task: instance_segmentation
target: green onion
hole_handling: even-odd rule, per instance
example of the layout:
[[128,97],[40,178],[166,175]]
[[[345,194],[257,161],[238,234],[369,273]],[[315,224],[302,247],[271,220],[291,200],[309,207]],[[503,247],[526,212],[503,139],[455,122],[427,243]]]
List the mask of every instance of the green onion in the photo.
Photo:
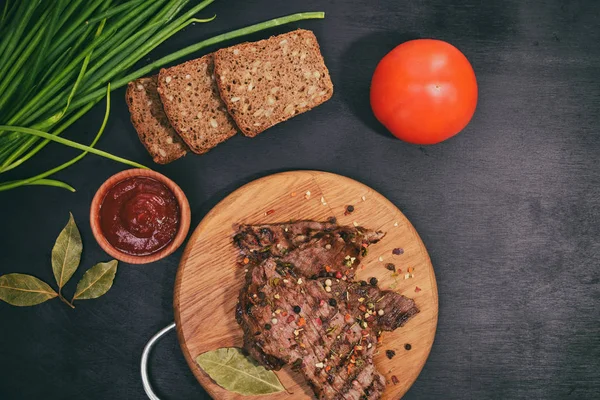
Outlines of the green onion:
[[[92,101],[82,108],[75,114],[70,117],[69,119],[53,132],[53,135],[58,135],[81,117],[87,113],[98,101]],[[15,163],[11,164],[10,169],[17,167],[30,158],[42,148],[46,145],[47,141],[42,141],[42,143],[38,144],[32,151],[22,158]]]
[[[21,132],[46,138],[74,148],[80,149],[85,151],[71,160],[43,173],[30,178],[17,181],[8,182],[0,185],[0,192],[21,186],[35,184],[40,180],[72,165],[82,159],[89,152],[138,168],[148,169],[146,166],[124,159],[94,148],[94,147],[104,132],[110,112],[110,85],[108,85],[107,94],[107,102],[105,114],[103,122],[96,136],[90,146],[87,146],[48,134],[43,132],[20,127],[9,127],[12,129]],[[68,187],[60,186],[54,182],[51,186]],[[1,126],[0,129],[6,128]],[[62,185],[67,185],[65,184],[61,182]]]
[[0,26],[4,26],[3,25],[6,19],[8,12],[10,1],[8,0],[6,0],[3,10],[2,15],[0,19]]
[[111,154],[73,141],[38,130],[24,127],[0,125],[0,129],[14,131],[46,139],[74,148],[86,151],[107,158],[138,168],[148,169],[148,168],[140,164]]
[[[86,71],[88,64],[93,52],[94,48],[93,45],[84,59],[83,64],[73,87],[70,92],[65,106],[63,110],[59,113],[53,116],[45,122],[41,124],[37,124],[36,127],[42,129],[53,125],[60,120],[69,108],[72,99],[75,94],[80,83]],[[23,145],[11,155],[12,158],[16,157],[26,150]],[[105,23],[104,19],[100,24],[97,30],[95,37],[97,38],[101,33]],[[48,143],[48,139],[43,142],[44,145]],[[11,169],[15,167],[14,164]]]
[[38,180],[25,184],[28,185],[38,185],[51,186],[63,188],[72,192],[76,192],[76,190],[71,186],[63,182],[55,180],[49,179],[38,179]]

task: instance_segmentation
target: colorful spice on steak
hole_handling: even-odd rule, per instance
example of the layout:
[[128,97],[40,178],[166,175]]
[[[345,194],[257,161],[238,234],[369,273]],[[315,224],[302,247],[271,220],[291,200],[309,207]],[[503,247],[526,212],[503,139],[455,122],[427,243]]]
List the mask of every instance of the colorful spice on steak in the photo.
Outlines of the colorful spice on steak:
[[278,369],[289,363],[295,369],[301,371],[319,399],[378,399],[385,388],[385,379],[373,365],[373,357],[382,331],[391,331],[401,326],[419,311],[413,301],[397,293],[379,290],[376,278],[355,283],[352,279],[368,246],[380,240],[383,234],[358,227],[341,227],[334,224],[305,222],[255,226],[241,226],[233,241],[240,249],[241,256],[251,259],[249,270],[236,312],[236,319],[244,330],[244,347],[252,357],[268,369]]

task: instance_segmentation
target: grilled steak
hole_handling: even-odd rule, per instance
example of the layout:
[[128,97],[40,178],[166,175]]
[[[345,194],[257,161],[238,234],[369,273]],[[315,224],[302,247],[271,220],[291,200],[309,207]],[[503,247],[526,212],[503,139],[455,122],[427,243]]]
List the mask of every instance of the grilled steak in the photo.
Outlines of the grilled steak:
[[[276,260],[271,258],[251,270],[246,287],[241,291],[237,314],[237,318],[244,331],[245,348],[251,356],[268,368],[279,369],[283,364],[290,363],[302,372],[319,399],[378,399],[385,386],[385,379],[375,368],[372,360],[377,338],[371,329],[364,327],[343,302],[333,303],[331,294],[324,289],[324,283],[320,281],[294,277],[289,274],[281,275]],[[358,307],[353,312],[358,314]]]
[[365,242],[374,243],[380,240],[385,235],[381,232],[377,232],[366,229],[362,227],[357,227],[339,226],[333,219],[327,222],[305,221],[301,221],[285,223],[258,225],[240,225],[237,233],[234,238],[234,242],[238,245],[243,253],[261,252],[267,247],[279,244],[273,248],[269,248],[271,255],[280,256],[304,243],[305,243],[316,237],[320,237],[328,233],[335,233],[339,236],[346,238],[362,237]]
[[367,253],[367,246],[378,241],[383,237],[385,233],[368,230],[361,227],[352,227],[338,226],[332,223],[324,223],[308,221],[301,221],[296,223],[263,225],[242,225],[234,237],[234,242],[239,248],[242,256],[247,257],[256,264],[269,257],[279,257],[283,262],[292,264],[296,274],[314,278],[331,273],[334,277],[337,271],[352,278],[361,258]]
[[355,319],[366,322],[378,334],[382,331],[392,331],[404,325],[404,323],[419,312],[413,300],[392,291],[382,291],[377,286],[369,285],[366,281],[352,282],[334,279],[321,278],[317,280],[325,287],[330,283],[332,297],[339,304],[340,302],[345,303],[346,307]]
[[267,255],[282,256],[288,251],[297,247],[302,243],[308,242],[314,235],[321,235],[332,231],[338,227],[337,224],[328,222],[298,221],[299,222],[288,223],[257,225],[240,225],[234,238],[234,243],[239,247],[242,254],[251,257],[255,257],[259,254],[267,253]]
[[391,331],[401,326],[418,311],[414,301],[394,292],[382,291],[375,285],[352,281],[356,269],[370,244],[378,242],[385,234],[358,227],[343,227],[331,222],[326,223],[302,221],[294,223],[250,226],[241,225],[233,239],[243,257],[247,257],[248,272],[245,286],[241,291],[235,318],[244,330],[244,347],[249,354],[267,368],[277,370],[289,363],[302,372],[319,399],[379,399],[385,387],[385,380],[372,363],[378,335],[383,331]]

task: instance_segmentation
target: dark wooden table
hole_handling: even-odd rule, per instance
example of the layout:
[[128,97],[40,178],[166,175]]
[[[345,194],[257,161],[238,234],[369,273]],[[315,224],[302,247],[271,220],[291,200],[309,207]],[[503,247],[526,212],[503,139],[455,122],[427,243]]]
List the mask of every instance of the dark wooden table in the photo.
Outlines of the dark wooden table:
[[[216,21],[186,29],[152,54],[151,59],[218,33],[280,15],[307,10],[326,10],[326,19],[296,25],[316,31],[336,88],[333,99],[315,110],[276,127],[252,140],[238,136],[204,156],[192,156],[158,169],[178,182],[190,198],[194,227],[217,202],[240,185],[276,171],[299,169],[318,169],[346,175],[370,185],[394,202],[412,221],[429,250],[438,278],[440,309],[438,331],[429,361],[405,399],[600,399],[600,5],[599,1],[443,0],[413,1],[218,1],[204,14],[218,13]],[[150,336],[173,320],[172,293],[180,251],[168,259],[146,266],[121,265],[113,288],[103,299],[82,303],[73,311],[56,300],[30,309],[0,304],[0,399],[145,399],[138,370],[142,348]],[[368,102],[369,81],[377,61],[396,45],[409,39],[430,37],[449,41],[463,51],[472,63],[478,78],[480,98],[475,118],[462,134],[444,143],[428,147],[410,146],[393,138],[373,119]],[[101,183],[124,166],[91,155],[57,177],[79,189],[75,195],[56,188],[28,187],[0,194],[0,273],[24,272],[52,281],[49,252],[71,210],[81,228],[85,249],[77,280],[92,263],[109,258],[94,241],[87,219],[91,198]],[[163,399],[208,399],[182,357],[174,333],[159,343],[151,362],[152,380]],[[151,165],[129,121],[122,89],[115,93],[111,118],[99,148]],[[100,105],[70,129],[66,137],[90,143],[105,110]],[[25,176],[43,167],[56,165],[76,153],[53,144],[20,172]]]

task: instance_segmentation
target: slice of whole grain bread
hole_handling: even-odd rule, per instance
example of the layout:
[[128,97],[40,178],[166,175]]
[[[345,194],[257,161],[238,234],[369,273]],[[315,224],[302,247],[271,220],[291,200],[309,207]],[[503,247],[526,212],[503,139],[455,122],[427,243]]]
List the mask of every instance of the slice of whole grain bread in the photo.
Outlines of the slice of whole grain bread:
[[261,41],[242,44],[219,50],[214,54],[216,79],[220,94],[230,114],[244,135],[253,137],[272,126],[313,108],[328,100],[333,95],[333,85],[315,36],[311,31],[297,30]]
[[159,96],[157,90],[157,76],[151,77],[141,78],[129,83],[126,92],[126,100],[131,116],[131,121],[138,134],[140,140],[156,163],[161,164],[167,164],[187,154],[188,148],[177,134],[170,124],[166,116]]
[[167,116],[173,127],[194,153],[201,154],[205,153],[220,143],[235,135],[236,127],[227,112],[218,92],[213,74],[214,65],[213,55],[210,54],[167,69],[161,69],[158,79],[158,90]]

